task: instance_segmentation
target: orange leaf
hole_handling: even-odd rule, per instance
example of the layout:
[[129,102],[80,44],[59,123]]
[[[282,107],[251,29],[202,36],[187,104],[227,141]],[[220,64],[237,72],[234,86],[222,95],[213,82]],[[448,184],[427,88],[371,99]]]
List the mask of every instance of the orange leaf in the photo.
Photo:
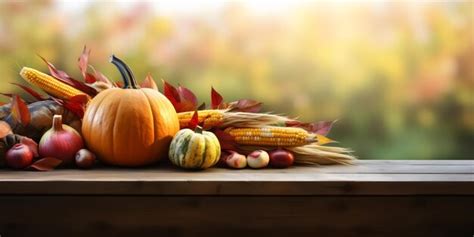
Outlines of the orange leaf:
[[23,99],[21,99],[18,95],[14,95],[12,98],[11,109],[11,114],[14,119],[19,122],[24,126],[27,126],[29,123],[31,118],[29,110],[26,104]]
[[3,121],[0,121],[0,138],[3,138],[9,134],[12,134],[12,130],[10,126],[7,122]]
[[52,157],[47,157],[40,159],[32,164],[25,169],[36,171],[49,171],[54,169],[62,163],[62,160]]
[[149,88],[153,89],[158,90],[158,88],[150,73],[146,76],[146,77],[144,81],[139,85],[144,88]]

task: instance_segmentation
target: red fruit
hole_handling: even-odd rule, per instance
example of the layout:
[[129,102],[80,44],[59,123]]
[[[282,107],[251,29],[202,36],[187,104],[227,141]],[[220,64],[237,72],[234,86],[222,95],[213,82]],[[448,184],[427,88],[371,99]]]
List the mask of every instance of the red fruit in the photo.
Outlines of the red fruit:
[[75,158],[75,162],[78,167],[83,169],[87,169],[92,168],[95,162],[96,158],[96,157],[93,153],[86,149],[80,149],[76,154]]
[[21,143],[16,143],[11,149],[7,151],[5,159],[7,166],[8,166],[15,169],[20,169],[25,168],[31,164],[32,164],[33,158],[33,152],[25,145]]
[[292,153],[286,150],[282,149],[278,149],[269,153],[270,159],[270,164],[272,167],[279,168],[286,168],[291,166],[294,162],[294,157]]

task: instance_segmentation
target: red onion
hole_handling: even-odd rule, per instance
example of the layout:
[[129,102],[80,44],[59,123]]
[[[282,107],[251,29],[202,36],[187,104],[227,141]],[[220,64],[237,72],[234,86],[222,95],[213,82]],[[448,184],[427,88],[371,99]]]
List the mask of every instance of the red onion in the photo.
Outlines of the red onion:
[[67,125],[62,124],[62,115],[54,115],[53,118],[52,128],[47,131],[42,137],[39,144],[39,153],[41,157],[53,157],[61,160],[66,163],[70,163],[74,161],[75,156],[78,151],[84,147],[84,144],[82,138],[78,132],[71,127]]

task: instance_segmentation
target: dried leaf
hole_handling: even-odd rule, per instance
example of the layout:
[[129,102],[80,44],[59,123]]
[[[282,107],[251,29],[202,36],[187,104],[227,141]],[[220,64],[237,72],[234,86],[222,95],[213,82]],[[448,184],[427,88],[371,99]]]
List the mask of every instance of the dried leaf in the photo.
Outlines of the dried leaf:
[[38,160],[28,167],[25,169],[36,171],[49,171],[54,169],[59,166],[62,162],[62,160],[52,157],[46,157]]
[[192,118],[191,119],[188,124],[188,128],[192,130],[193,130],[198,126],[199,122],[198,111],[196,110],[193,114]]
[[88,51],[86,46],[84,46],[83,50],[79,58],[78,59],[78,65],[81,72],[81,73],[87,83],[86,76],[88,63],[88,59],[91,51],[90,48]]
[[212,86],[211,88],[211,108],[214,109],[218,109],[221,105],[223,102],[223,98]]
[[83,118],[85,112],[85,108],[89,99],[86,95],[82,94],[71,97],[68,101],[55,98],[52,98],[54,101],[63,106],[68,110],[70,111],[80,118]]
[[21,99],[18,95],[14,95],[12,98],[11,107],[11,111],[12,117],[24,126],[26,126],[29,124],[31,117],[29,110],[26,104],[23,99]]
[[113,83],[103,74],[95,69],[93,66],[89,65],[89,67],[93,70],[94,74],[93,74],[96,80],[99,81],[106,83],[110,85],[114,85],[114,83]]
[[211,131],[215,134],[219,141],[222,150],[234,150],[232,151],[238,150],[238,147],[234,140],[233,136],[232,136],[226,132],[220,129],[214,129]]
[[150,73],[146,76],[146,77],[144,81],[139,85],[144,88],[149,88],[153,89],[158,90],[158,88]]
[[38,151],[38,144],[32,139],[28,137],[24,136],[23,135],[20,139],[20,143],[21,143],[27,146],[32,152],[35,158],[39,156]]
[[325,136],[329,133],[333,125],[337,120],[333,121],[322,121],[314,123],[308,123],[300,122],[295,120],[293,121],[288,121],[285,126],[292,127],[299,127],[304,129],[308,131],[309,132]]
[[168,83],[166,81],[162,80],[163,84],[164,94],[173,105],[176,111],[179,112],[192,111],[197,109],[197,99],[193,92],[188,89],[179,85],[177,89]]
[[32,96],[37,100],[39,101],[48,99],[46,98],[45,98],[40,94],[31,88],[17,83],[10,83],[17,86],[21,88]]
[[261,110],[262,104],[263,103],[252,100],[246,99],[243,99],[236,101],[229,103],[229,104],[228,108],[232,111],[245,112],[257,113]]
[[13,134],[12,130],[10,126],[7,122],[0,120],[0,139],[5,137],[9,134]]
[[95,76],[93,74],[86,72],[85,74],[84,81],[89,84],[92,84],[96,82],[97,80]]
[[56,69],[54,65],[41,56],[39,55],[38,55],[47,65],[50,72],[52,76],[72,86],[73,86],[69,78],[70,78],[68,74],[66,72]]
[[178,92],[175,87],[171,85],[164,80],[162,78],[163,88],[163,92],[165,96],[166,97],[168,98],[175,108],[176,110],[177,104],[181,102],[180,96],[179,96]]
[[13,97],[13,94],[9,93],[0,93],[0,95],[2,95],[6,97],[11,97],[9,98]]
[[94,88],[87,85],[83,82],[77,80],[71,77],[66,73],[63,71],[56,69],[54,65],[46,60],[46,59],[40,56],[39,56],[47,65],[52,76],[58,80],[71,86],[77,89],[82,91],[87,94],[94,96],[98,93]]
[[204,101],[200,106],[198,106],[197,110],[204,110],[206,107],[206,105]]
[[180,97],[179,112],[189,111],[196,110],[198,105],[197,97],[195,96],[193,92],[186,88],[179,85],[177,89],[177,91]]

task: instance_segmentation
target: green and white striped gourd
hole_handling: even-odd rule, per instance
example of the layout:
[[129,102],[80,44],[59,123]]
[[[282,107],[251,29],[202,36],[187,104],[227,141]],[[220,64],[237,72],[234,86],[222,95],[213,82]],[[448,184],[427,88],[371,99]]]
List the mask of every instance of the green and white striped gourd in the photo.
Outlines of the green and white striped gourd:
[[183,168],[194,169],[205,169],[213,166],[219,161],[221,152],[220,144],[216,136],[212,132],[204,131],[198,126],[194,131],[190,129],[182,129],[175,135],[171,143],[169,151],[169,160],[175,165]]

